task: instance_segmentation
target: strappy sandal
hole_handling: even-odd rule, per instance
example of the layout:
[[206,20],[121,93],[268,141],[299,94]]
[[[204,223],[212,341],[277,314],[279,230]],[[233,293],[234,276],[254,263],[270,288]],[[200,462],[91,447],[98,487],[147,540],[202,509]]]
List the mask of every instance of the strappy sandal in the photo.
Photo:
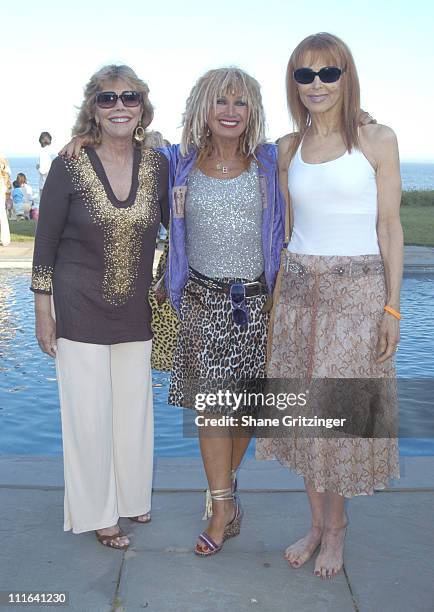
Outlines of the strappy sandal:
[[117,540],[122,537],[126,537],[126,534],[119,528],[118,532],[112,535],[99,534],[96,530],[95,535],[98,541],[104,546],[120,550],[126,550],[129,546],[129,544],[120,544]]
[[[142,515],[141,515],[133,517],[127,517],[132,521],[141,524],[146,524],[150,522],[151,522],[151,513],[149,512]],[[144,516],[149,517],[145,520],[139,520],[139,516]]]
[[242,511],[238,501],[234,496],[233,490],[232,486],[230,489],[214,490],[210,492],[211,500],[218,501],[223,501],[231,499],[235,499],[235,513],[234,517],[226,526],[223,535],[223,539],[220,544],[216,543],[214,539],[210,536],[205,531],[200,534],[198,539],[204,546],[202,547],[197,543],[194,551],[196,555],[204,557],[213,555],[217,553],[222,549],[224,542],[228,539],[239,535],[241,527]]

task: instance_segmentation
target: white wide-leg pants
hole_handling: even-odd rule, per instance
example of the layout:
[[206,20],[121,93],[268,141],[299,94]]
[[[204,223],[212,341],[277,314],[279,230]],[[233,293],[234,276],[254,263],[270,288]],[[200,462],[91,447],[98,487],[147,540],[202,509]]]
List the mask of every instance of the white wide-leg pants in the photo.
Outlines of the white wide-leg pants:
[[120,516],[126,517],[142,515],[150,511],[151,501],[154,444],[152,386],[150,362],[152,341],[131,342],[112,345],[100,345],[77,342],[58,338],[56,364],[61,408],[64,463],[65,488],[64,509],[64,531],[71,530],[76,533],[105,528],[116,524]]

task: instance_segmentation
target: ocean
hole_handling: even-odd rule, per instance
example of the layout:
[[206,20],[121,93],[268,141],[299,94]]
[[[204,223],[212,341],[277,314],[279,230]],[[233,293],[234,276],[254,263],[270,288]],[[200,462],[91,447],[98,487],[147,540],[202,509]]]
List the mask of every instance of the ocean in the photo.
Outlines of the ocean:
[[[430,189],[434,190],[434,163],[401,163],[401,171],[403,183],[403,189],[407,190],[412,189]],[[32,186],[35,194],[38,194],[39,182],[39,176],[36,168],[37,158],[29,157],[15,157],[9,159],[12,175],[12,179],[15,179],[18,172],[22,172],[26,175],[28,183]]]

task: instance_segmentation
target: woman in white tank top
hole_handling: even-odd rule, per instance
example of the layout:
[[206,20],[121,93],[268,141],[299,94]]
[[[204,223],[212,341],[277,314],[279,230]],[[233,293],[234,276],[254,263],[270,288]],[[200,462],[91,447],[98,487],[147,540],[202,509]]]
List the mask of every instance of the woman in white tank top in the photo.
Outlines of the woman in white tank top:
[[[279,391],[307,391],[307,404],[289,408],[289,415],[305,417],[290,428],[283,425],[278,435],[257,439],[257,458],[278,460],[304,477],[312,513],[312,525],[306,536],[286,549],[285,557],[293,568],[301,567],[320,548],[315,564],[315,575],[330,579],[342,569],[344,540],[347,523],[344,499],[386,487],[389,479],[399,477],[396,421],[397,407],[394,356],[399,340],[399,305],[403,255],[403,236],[399,216],[401,188],[397,142],[392,129],[381,125],[368,125],[358,129],[359,106],[359,86],[355,65],[348,47],[336,37],[323,33],[306,38],[294,51],[289,61],[287,75],[288,104],[299,133],[286,136],[279,141],[279,165],[281,188],[290,196],[293,226],[291,238],[284,256],[280,293],[275,299],[273,336],[269,370],[270,384],[279,384]],[[331,428],[327,418],[339,418]]]

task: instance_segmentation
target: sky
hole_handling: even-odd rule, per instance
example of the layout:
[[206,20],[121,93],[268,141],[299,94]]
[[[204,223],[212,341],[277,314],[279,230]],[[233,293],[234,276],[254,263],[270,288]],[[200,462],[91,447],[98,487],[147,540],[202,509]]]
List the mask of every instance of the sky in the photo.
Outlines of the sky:
[[150,86],[150,98],[156,110],[152,126],[172,142],[178,142],[185,101],[196,80],[208,69],[228,65],[238,65],[260,81],[267,119],[269,139],[274,140],[292,130],[285,99],[285,70],[291,51],[305,36],[320,31],[328,31],[341,37],[352,49],[361,82],[362,104],[378,121],[392,127],[398,136],[402,161],[434,161],[434,124],[431,118],[434,101],[434,3],[423,0],[406,1],[370,0],[355,3],[339,0],[215,0],[211,2],[195,0],[166,0],[152,3],[145,0],[77,0],[63,4],[56,0],[8,2],[7,23],[3,24],[0,44],[3,74],[0,102],[0,152],[8,157],[37,155],[39,133],[46,130],[53,134],[56,149],[68,141],[85,84],[96,70],[107,63],[126,63]]

